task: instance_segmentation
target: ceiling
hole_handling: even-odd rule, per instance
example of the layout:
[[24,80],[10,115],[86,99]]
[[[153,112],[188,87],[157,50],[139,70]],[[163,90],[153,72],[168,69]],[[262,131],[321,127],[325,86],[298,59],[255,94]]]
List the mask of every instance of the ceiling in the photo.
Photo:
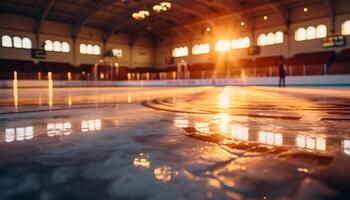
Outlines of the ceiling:
[[[175,27],[184,27],[189,24],[200,21],[207,21],[216,17],[234,14],[239,21],[242,17],[247,17],[246,12],[258,7],[266,7],[271,12],[279,12],[283,19],[284,14],[283,9],[289,8],[305,2],[305,0],[163,0],[163,1],[157,0],[0,0],[0,11],[3,12],[26,16],[36,19],[38,29],[40,30],[41,23],[46,20],[52,20],[67,23],[73,25],[73,35],[78,35],[82,27],[86,26],[101,29],[108,35],[120,32],[135,35],[144,35],[152,37],[165,33]],[[152,11],[153,6],[164,1],[171,2],[172,6],[171,10],[165,12],[157,13]],[[131,14],[140,10],[149,10],[152,14],[144,20],[139,21],[132,18]]]

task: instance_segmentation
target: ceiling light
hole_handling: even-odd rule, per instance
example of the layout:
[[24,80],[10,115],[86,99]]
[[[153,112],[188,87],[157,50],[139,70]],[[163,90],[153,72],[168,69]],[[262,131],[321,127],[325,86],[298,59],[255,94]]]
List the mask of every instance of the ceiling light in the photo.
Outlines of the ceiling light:
[[304,12],[308,12],[308,8],[306,7],[302,10],[304,10]]
[[264,16],[263,19],[266,20],[269,18],[266,16]]
[[136,12],[132,14],[132,17],[137,20],[141,20],[144,19],[150,15],[149,11],[142,10],[137,12]]
[[209,28],[208,26],[206,29],[207,32],[210,32],[211,30],[210,26]]
[[244,26],[245,24],[246,23],[242,21],[240,24],[242,25],[240,26]]
[[171,9],[171,3],[167,2],[163,2],[159,4],[153,6],[153,9],[154,11],[159,13],[160,12],[166,11],[170,9]]

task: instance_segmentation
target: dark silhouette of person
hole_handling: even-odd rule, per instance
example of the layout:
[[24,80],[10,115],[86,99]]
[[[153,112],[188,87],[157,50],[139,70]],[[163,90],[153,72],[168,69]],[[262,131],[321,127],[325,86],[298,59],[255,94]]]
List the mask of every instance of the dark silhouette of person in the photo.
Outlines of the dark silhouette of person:
[[286,72],[286,68],[283,62],[281,60],[278,64],[279,74],[279,87],[285,87],[285,82]]

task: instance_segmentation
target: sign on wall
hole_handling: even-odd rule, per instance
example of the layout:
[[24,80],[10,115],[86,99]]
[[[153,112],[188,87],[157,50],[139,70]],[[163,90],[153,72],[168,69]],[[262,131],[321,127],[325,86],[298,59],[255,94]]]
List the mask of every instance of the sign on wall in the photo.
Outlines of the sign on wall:
[[326,48],[337,47],[344,46],[345,44],[345,37],[341,35],[332,35],[334,36],[329,36],[323,39],[323,47]]
[[46,59],[46,51],[42,49],[33,49],[31,50],[32,56],[32,58],[39,59]]

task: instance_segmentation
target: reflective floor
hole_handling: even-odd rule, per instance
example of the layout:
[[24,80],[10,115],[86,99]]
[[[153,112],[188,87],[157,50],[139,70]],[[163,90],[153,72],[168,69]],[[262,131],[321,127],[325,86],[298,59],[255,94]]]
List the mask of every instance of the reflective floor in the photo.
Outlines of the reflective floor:
[[292,88],[252,87],[223,87],[129,88],[65,88],[0,90],[0,199],[160,199],[309,199],[350,199],[349,187],[350,179],[350,88]]

